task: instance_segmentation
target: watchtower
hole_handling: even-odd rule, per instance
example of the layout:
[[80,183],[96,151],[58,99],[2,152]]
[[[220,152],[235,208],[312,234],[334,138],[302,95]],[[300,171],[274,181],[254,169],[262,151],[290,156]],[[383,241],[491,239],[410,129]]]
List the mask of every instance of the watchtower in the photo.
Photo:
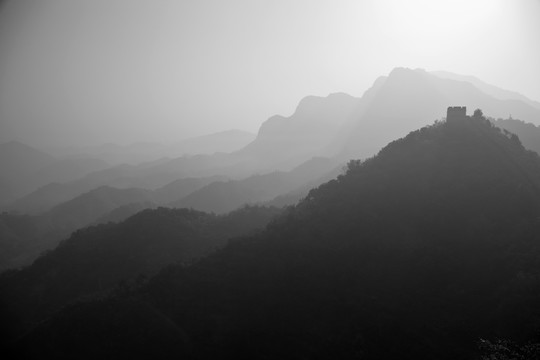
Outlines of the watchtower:
[[466,107],[464,106],[455,106],[453,107],[448,107],[447,110],[447,115],[446,119],[448,123],[448,121],[463,120],[467,118],[466,111]]

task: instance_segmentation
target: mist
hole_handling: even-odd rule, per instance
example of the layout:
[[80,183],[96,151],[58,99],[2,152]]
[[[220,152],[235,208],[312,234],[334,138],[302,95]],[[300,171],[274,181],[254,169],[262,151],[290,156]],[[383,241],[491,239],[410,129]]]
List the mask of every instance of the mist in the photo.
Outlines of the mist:
[[540,43],[540,2],[535,0],[287,1],[0,0],[0,341],[7,356],[24,359],[358,359],[539,359],[540,355]]
[[256,134],[261,123],[274,114],[287,116],[293,113],[297,103],[306,95],[324,96],[337,91],[361,97],[377,77],[401,66],[473,75],[489,83],[521,93],[533,99],[540,99],[539,77],[540,6],[537,1],[449,1],[445,2],[413,1],[405,5],[398,1],[294,1],[154,1],[105,0],[94,1],[48,0],[42,1],[19,0],[3,2],[0,16],[0,142],[17,140],[33,146],[44,147],[143,142],[171,143],[191,137],[237,128]]

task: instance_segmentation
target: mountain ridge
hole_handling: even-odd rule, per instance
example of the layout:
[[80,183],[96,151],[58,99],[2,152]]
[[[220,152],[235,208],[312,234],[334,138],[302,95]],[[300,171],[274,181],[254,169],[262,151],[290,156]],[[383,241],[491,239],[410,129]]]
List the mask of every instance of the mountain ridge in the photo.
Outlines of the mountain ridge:
[[313,156],[336,157],[338,162],[344,162],[352,158],[365,158],[373,155],[391,140],[404,136],[415,128],[422,127],[437,119],[441,109],[450,104],[463,104],[471,109],[480,108],[495,118],[512,116],[526,122],[539,123],[540,110],[529,105],[507,91],[502,93],[506,98],[502,100],[487,94],[470,82],[441,78],[422,70],[413,70],[405,68],[396,68],[386,76],[379,77],[360,99],[341,93],[331,94],[326,97],[309,96],[301,100],[291,116],[277,115],[263,122],[255,139],[241,149],[228,154],[198,155],[167,159],[137,166],[120,166],[93,173],[77,181],[45,188],[18,201],[11,207],[23,211],[49,208],[59,202],[53,201],[57,196],[64,201],[98,186],[105,185],[120,187],[139,187],[156,188],[181,177],[202,177],[220,175],[238,179],[245,178],[255,173],[290,170]]
[[[249,358],[348,358],[359,356],[370,359],[391,359],[395,358],[438,359],[470,358],[478,355],[477,343],[480,338],[510,338],[520,341],[533,340],[537,325],[540,267],[537,262],[540,227],[540,155],[524,149],[517,136],[494,127],[480,112],[460,119],[450,118],[422,128],[388,144],[371,159],[350,161],[347,172],[311,191],[305,199],[269,224],[264,232],[232,241],[223,249],[189,266],[170,266],[134,289],[98,302],[78,303],[39,325],[16,343],[16,350],[42,355],[50,350],[46,345],[55,340],[54,354],[70,357],[82,347],[89,349],[88,357],[102,355],[102,341],[94,330],[116,321],[116,326],[143,326],[155,323],[136,316],[137,309],[126,310],[120,323],[111,311],[131,301],[140,301],[162,317],[174,323],[186,336],[166,331],[174,340],[164,345],[144,336],[136,341],[147,353],[165,347],[171,352],[200,359],[219,356]],[[132,343],[138,334],[108,344],[138,357],[126,344]],[[72,330],[83,325],[84,337]]]

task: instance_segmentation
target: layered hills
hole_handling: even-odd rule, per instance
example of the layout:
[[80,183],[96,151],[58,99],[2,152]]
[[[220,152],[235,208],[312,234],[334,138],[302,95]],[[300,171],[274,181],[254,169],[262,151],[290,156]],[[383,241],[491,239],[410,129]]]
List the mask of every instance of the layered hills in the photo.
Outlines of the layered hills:
[[129,188],[125,189],[106,186],[101,186],[57,205],[45,212],[38,215],[31,215],[4,213],[0,215],[0,269],[14,268],[30,264],[40,253],[56,246],[60,240],[67,238],[75,230],[97,223],[118,222],[146,208],[151,208],[178,200],[203,187],[215,181],[224,180],[221,176],[207,178],[190,178],[180,179],[154,191],[140,188]]
[[98,297],[107,294],[122,281],[132,281],[138,277],[151,275],[167,265],[183,262],[190,262],[225,244],[231,238],[243,235],[248,235],[264,227],[281,210],[271,207],[245,207],[228,214],[220,216],[187,209],[172,209],[162,208],[144,210],[122,222],[97,225],[76,231],[53,250],[41,255],[31,266],[18,270],[12,270],[2,273],[0,283],[2,318],[2,326],[8,326],[15,332],[34,322],[42,319],[64,305],[80,297]]
[[534,106],[530,103],[516,98],[513,93],[500,93],[497,98],[483,91],[473,83],[459,80],[443,78],[419,69],[415,70],[400,68],[396,68],[386,77],[379,78],[371,89],[359,100],[358,112],[352,116],[347,128],[336,141],[333,149],[340,149],[346,157],[366,158],[373,155],[383,146],[394,139],[404,136],[409,132],[417,128],[427,125],[440,117],[440,109],[444,108],[450,104],[456,104],[466,106],[470,109],[481,108],[487,114],[494,118],[506,118],[510,115],[523,121],[538,124],[540,120],[540,108]]
[[224,213],[236,209],[245,204],[254,204],[272,201],[277,197],[297,190],[308,184],[317,185],[321,183],[317,180],[329,173],[333,173],[338,164],[332,160],[320,157],[309,160],[290,171],[277,171],[266,174],[256,175],[240,180],[216,181],[200,189],[177,201],[170,203],[169,206],[176,207],[186,207],[209,212]]
[[[519,341],[534,340],[538,323],[540,222],[540,156],[525,149],[516,135],[496,128],[478,111],[471,117],[451,118],[417,130],[385,146],[373,159],[350,161],[346,173],[310,191],[307,197],[268,226],[264,232],[232,241],[224,248],[191,265],[176,265],[165,269],[146,282],[102,300],[82,302],[67,307],[16,341],[14,348],[27,356],[83,357],[92,358],[114,353],[137,358],[150,354],[171,354],[197,359],[220,357],[280,359],[286,358],[447,359],[478,357],[477,344],[480,338],[509,338]],[[89,232],[84,241],[71,240],[69,247],[78,252],[104,242]],[[61,246],[41,261],[43,273],[60,265]],[[157,240],[177,231],[156,225],[144,230]],[[0,286],[22,286],[17,274],[3,277]],[[74,261],[69,267],[89,266],[85,256]],[[119,250],[120,254],[131,251],[127,241]],[[32,293],[20,292],[21,299],[29,299]],[[112,261],[109,272],[116,268]]]
[[[250,143],[248,134],[226,132],[199,138],[193,142],[205,144],[220,143],[226,140],[238,145],[239,149],[225,153],[210,154],[201,147],[200,153],[133,164],[125,164],[94,172],[74,181],[48,185],[33,192],[13,203],[10,208],[24,213],[45,211],[56,205],[100,186],[111,186],[123,188],[137,187],[156,189],[180,178],[193,177],[225,176],[237,180],[256,174],[263,174],[275,171],[289,171],[313,157],[335,158],[339,163],[354,158],[364,158],[372,156],[391,140],[404,136],[414,129],[430,124],[440,116],[440,110],[451,104],[465,105],[470,109],[481,108],[494,119],[511,117],[535,125],[540,125],[540,109],[535,102],[521,95],[494,87],[474,78],[439,72],[431,73],[417,69],[396,68],[389,74],[377,79],[360,99],[342,93],[332,94],[326,97],[309,96],[301,100],[294,113],[288,116],[276,115],[263,122],[256,137]],[[527,147],[533,146],[530,141],[523,141]],[[243,140],[248,145],[239,146]]]
[[84,176],[92,172],[104,169],[109,166],[106,162],[94,158],[86,157],[75,160],[74,159],[56,158],[49,154],[16,141],[0,144],[0,207],[4,206],[38,187],[54,182],[68,182]]
[[[320,185],[329,173],[334,174],[337,163],[329,159],[315,158],[288,172],[278,171],[267,174],[256,175],[240,180],[229,180],[219,176],[200,178],[185,178],[176,180],[159,189],[151,190],[140,188],[116,188],[108,186],[101,186],[60,204],[39,215],[25,215],[4,213],[0,215],[0,251],[0,269],[13,268],[30,264],[41,252],[52,248],[72,232],[90,225],[110,221],[119,222],[144,209],[162,206],[181,208],[188,208],[220,214],[235,210],[247,204],[259,204],[271,201],[278,196],[302,189],[308,184],[312,186]],[[299,197],[294,197],[293,200],[272,204],[281,206],[296,202]],[[20,226],[21,222],[27,225]]]

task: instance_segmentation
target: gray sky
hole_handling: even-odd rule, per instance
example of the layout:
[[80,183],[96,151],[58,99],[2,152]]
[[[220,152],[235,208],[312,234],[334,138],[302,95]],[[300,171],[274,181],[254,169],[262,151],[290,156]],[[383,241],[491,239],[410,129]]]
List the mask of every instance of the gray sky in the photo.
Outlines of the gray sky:
[[90,145],[108,142],[127,143],[138,141],[170,142],[188,137],[234,128],[255,132],[264,120],[274,114],[291,115],[299,100],[306,95],[322,95],[343,91],[359,97],[379,75],[385,75],[398,66],[449,71],[478,77],[488,82],[540,101],[540,0],[414,0],[341,1],[337,0],[177,0],[7,0],[0,9],[0,142],[16,139],[37,146]]

